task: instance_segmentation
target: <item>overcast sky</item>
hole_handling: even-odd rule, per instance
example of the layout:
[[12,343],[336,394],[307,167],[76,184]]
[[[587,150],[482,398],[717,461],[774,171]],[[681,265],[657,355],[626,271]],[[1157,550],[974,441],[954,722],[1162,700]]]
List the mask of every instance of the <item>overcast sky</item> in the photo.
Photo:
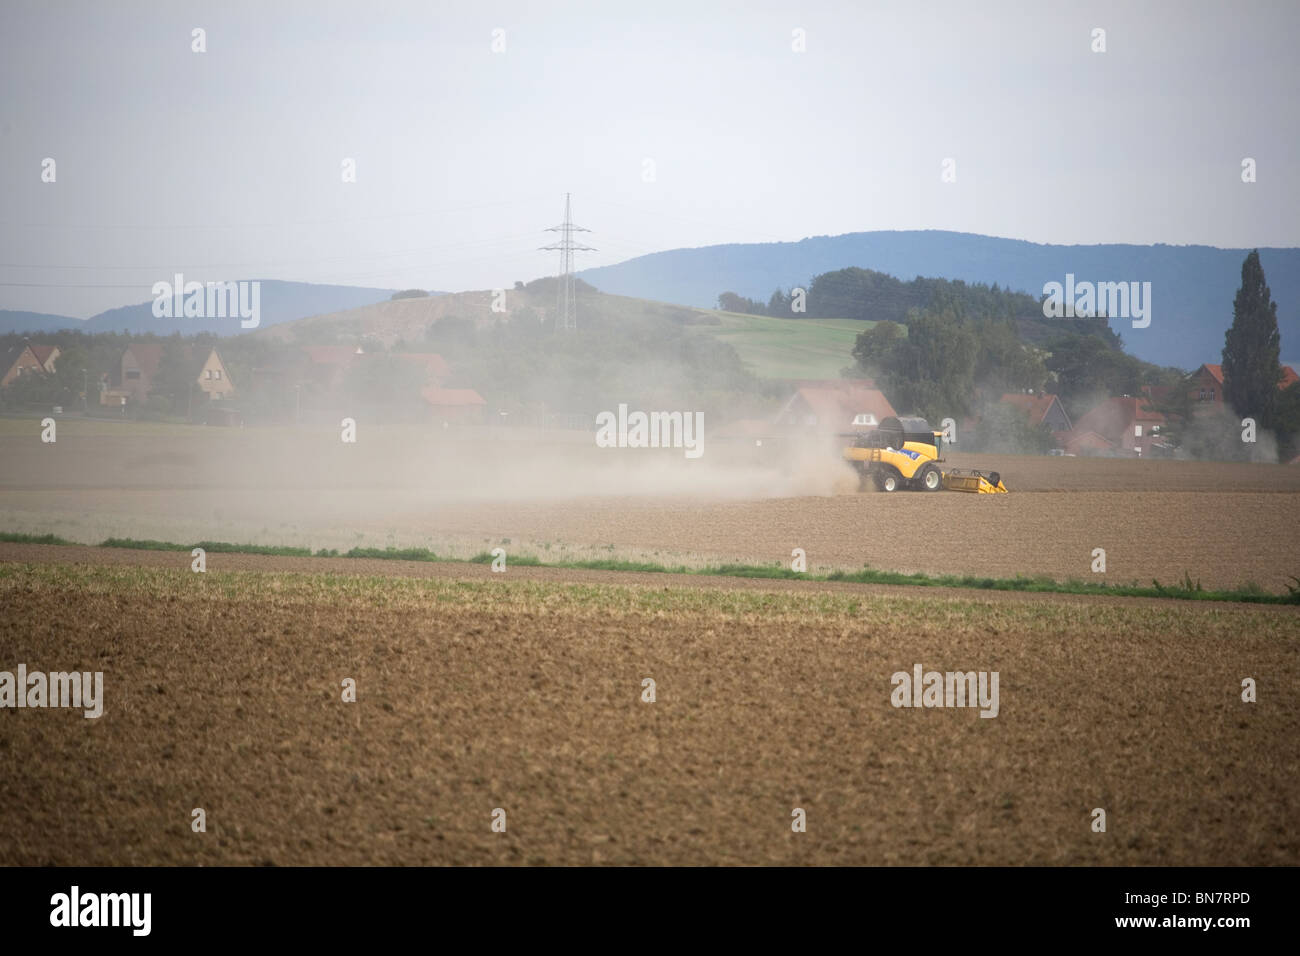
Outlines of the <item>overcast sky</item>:
[[[3,2],[0,15],[0,307],[85,316],[146,298],[153,282],[183,271],[187,280],[263,278],[449,290],[497,287],[555,272],[556,254],[540,252],[572,191],[575,221],[593,230],[579,268],[680,246],[779,240],[879,229],[948,229],[1052,243],[1156,242],[1236,247],[1300,245],[1300,72],[1294,47],[1300,28],[1298,3],[1004,3],[418,2]],[[1257,160],[1258,183],[1241,183],[1242,158]],[[955,159],[957,183],[941,183],[941,162]],[[193,29],[205,29],[207,53],[191,52]],[[356,183],[342,182],[343,159],[355,159]],[[1091,52],[1096,27],[1105,28],[1106,53]],[[56,182],[40,179],[46,157],[56,160]],[[795,52],[795,29],[804,31],[806,51]],[[498,28],[506,49],[492,51]]]

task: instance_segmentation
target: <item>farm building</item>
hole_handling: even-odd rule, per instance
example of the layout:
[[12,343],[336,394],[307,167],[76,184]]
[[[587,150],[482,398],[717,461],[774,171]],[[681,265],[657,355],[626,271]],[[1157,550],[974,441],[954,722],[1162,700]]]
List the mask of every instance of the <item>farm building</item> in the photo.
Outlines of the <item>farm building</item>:
[[55,346],[25,343],[0,354],[0,387],[10,384],[22,376],[39,372],[53,373],[60,350]]
[[883,419],[897,414],[883,394],[875,386],[873,381],[866,379],[840,380],[807,381],[799,384],[791,397],[778,413],[775,420],[777,425],[811,431],[836,433],[875,428]]

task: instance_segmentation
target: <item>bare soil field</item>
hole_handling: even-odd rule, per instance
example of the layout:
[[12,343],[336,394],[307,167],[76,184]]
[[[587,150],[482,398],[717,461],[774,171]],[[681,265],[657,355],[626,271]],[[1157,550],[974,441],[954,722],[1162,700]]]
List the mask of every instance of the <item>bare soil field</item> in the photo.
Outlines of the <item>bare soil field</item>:
[[[69,710],[0,709],[0,864],[1290,864],[1300,861],[1300,809],[1293,785],[1300,767],[1300,615],[1291,609],[1159,602],[857,591],[809,582],[703,582],[694,587],[599,583],[545,580],[461,565],[457,574],[376,577],[334,572],[347,562],[218,555],[259,571],[127,566],[186,555],[51,548],[0,553],[0,668],[104,671],[104,716],[93,720]],[[987,720],[971,709],[894,709],[889,676],[919,663],[928,669],[999,671],[1000,713]],[[1241,678],[1258,680],[1259,703],[1241,702]],[[1094,807],[1107,809],[1107,833],[1091,832]],[[190,831],[193,808],[207,811],[207,833]],[[791,832],[793,809],[807,811],[807,833]],[[357,702],[342,702],[341,681],[356,679]],[[491,832],[493,809],[506,810],[507,832]],[[643,678],[656,680],[656,702],[641,701]],[[287,559],[312,574],[272,570]]]
[[[225,430],[65,422],[58,443],[44,446],[24,422],[5,421],[0,431],[0,530],[58,535],[78,542],[125,536],[184,542],[203,540],[325,548],[421,546],[458,558],[496,547],[553,560],[613,557],[698,567],[723,562],[786,563],[795,547],[805,549],[811,570],[872,568],[995,576],[1035,575],[1128,583],[1199,581],[1207,588],[1253,583],[1280,592],[1300,573],[1300,469],[1277,465],[1079,458],[950,456],[953,466],[1000,470],[1013,493],[1007,496],[857,492],[856,480],[831,447],[713,443],[693,462],[674,449],[598,449],[582,434],[559,433],[544,440],[519,432],[471,433],[412,427],[361,427],[357,445],[345,445],[331,429]],[[1091,571],[1096,547],[1106,550],[1106,573]]]

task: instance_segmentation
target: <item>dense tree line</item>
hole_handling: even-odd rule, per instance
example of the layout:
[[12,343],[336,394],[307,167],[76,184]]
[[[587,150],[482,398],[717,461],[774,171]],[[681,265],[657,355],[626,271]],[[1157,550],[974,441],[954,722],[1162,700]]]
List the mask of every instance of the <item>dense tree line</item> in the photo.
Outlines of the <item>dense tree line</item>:
[[766,304],[728,291],[718,295],[719,308],[729,311],[786,318],[839,318],[906,323],[911,312],[952,310],[956,315],[1007,318],[1042,318],[1041,302],[1030,295],[984,284],[937,278],[919,277],[907,282],[874,270],[852,267],[821,274],[811,279],[804,289],[802,312],[795,309],[800,299],[795,288],[774,290]]
[[[1058,395],[1068,414],[1076,418],[1105,396],[1139,393],[1144,385],[1175,386],[1184,379],[1182,371],[1157,367],[1127,354],[1100,337],[1067,333],[1056,337],[1045,350],[1021,341],[1014,321],[994,318],[968,319],[951,309],[912,311],[905,326],[882,321],[858,336],[853,351],[856,374],[873,377],[893,406],[902,413],[916,413],[938,422],[944,417],[986,412],[1003,393],[1050,391]],[[987,399],[982,405],[977,402],[977,389]]]
[[1122,339],[1110,327],[1106,317],[1045,319],[1041,300],[1028,294],[981,283],[919,277],[906,282],[884,273],[855,267],[825,273],[812,278],[801,294],[796,288],[774,290],[766,304],[729,291],[719,294],[718,307],[729,312],[787,318],[846,318],[867,321],[886,321],[907,325],[912,314],[951,313],[959,318],[1011,320],[1017,339],[1046,352],[1054,341],[1065,335],[1096,338],[1115,350],[1122,350]]

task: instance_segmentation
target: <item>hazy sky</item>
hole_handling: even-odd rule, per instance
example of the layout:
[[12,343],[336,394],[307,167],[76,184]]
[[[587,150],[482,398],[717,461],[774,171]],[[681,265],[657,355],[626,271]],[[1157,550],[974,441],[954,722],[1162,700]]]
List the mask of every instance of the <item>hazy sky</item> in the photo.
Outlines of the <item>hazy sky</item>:
[[[491,288],[555,272],[556,254],[540,252],[572,191],[575,221],[592,229],[580,269],[667,248],[885,229],[949,229],[1053,243],[1125,242],[1249,246],[1300,246],[1300,72],[1294,45],[1300,33],[1300,3],[947,3],[473,2],[0,2],[0,307],[79,315],[147,298],[151,283],[182,270],[188,279],[275,278],[397,288]],[[1258,183],[1241,183],[1242,157],[1257,160]],[[941,183],[941,162],[955,159],[957,183]],[[190,50],[195,27],[206,30],[206,54]],[[1106,29],[1106,53],[1091,52],[1095,27]],[[46,157],[56,159],[56,183],[40,180]],[[342,183],[342,161],[355,159],[356,183]],[[806,51],[793,51],[795,29],[805,30]],[[492,51],[495,29],[504,30],[504,52]]]

